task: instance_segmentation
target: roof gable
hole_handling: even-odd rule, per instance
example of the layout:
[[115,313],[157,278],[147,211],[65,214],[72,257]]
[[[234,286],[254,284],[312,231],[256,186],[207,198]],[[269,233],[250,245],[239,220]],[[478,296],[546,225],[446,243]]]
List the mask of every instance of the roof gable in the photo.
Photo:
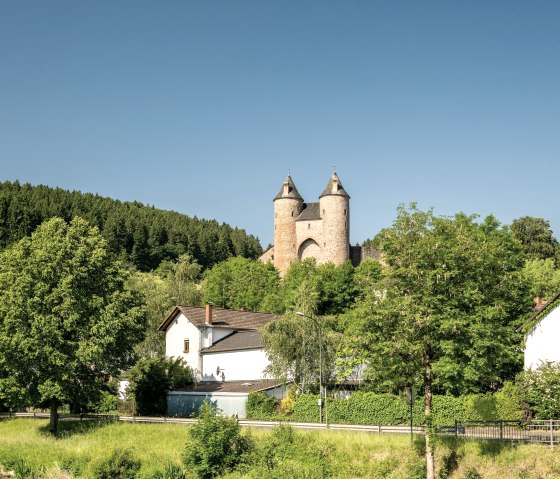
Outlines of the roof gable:
[[[238,330],[260,330],[269,322],[279,316],[269,313],[244,311],[232,310],[220,308],[212,308],[212,326],[227,328]],[[176,306],[166,319],[162,323],[157,330],[161,331],[165,331],[178,314],[182,314],[194,325],[200,328],[207,326],[205,322],[206,316],[205,308],[201,307],[181,306]]]

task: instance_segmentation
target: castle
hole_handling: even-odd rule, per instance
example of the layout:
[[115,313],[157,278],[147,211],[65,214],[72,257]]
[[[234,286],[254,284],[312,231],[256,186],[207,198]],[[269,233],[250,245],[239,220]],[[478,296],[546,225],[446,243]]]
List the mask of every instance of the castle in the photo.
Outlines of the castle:
[[349,260],[356,264],[361,261],[363,254],[361,247],[350,247],[349,240],[350,208],[350,197],[342,185],[337,173],[334,171],[326,187],[319,197],[319,202],[311,203],[305,203],[290,176],[286,178],[279,192],[274,199],[274,245],[263,254],[260,259],[264,262],[273,261],[274,265],[279,271],[283,277],[293,261],[309,258],[315,258],[318,264],[330,262],[339,265]]

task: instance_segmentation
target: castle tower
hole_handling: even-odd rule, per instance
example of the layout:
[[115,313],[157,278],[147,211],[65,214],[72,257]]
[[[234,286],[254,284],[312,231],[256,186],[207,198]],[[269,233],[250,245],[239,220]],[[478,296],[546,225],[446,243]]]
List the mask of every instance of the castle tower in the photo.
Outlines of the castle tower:
[[322,220],[322,233],[323,241],[321,262],[332,262],[337,265],[345,262],[350,259],[349,244],[349,220],[350,216],[349,205],[350,196],[344,189],[336,172],[333,173],[326,187],[319,198],[320,212]]
[[282,186],[279,193],[275,196],[274,201],[274,265],[279,270],[281,277],[285,274],[292,262],[298,259],[296,247],[297,240],[296,229],[296,219],[300,214],[303,208],[303,200],[296,188],[290,176],[288,176]]

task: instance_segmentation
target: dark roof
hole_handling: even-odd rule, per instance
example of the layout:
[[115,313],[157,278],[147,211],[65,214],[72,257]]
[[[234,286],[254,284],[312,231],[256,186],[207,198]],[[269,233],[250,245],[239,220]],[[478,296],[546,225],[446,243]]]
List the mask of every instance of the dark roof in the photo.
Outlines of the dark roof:
[[257,349],[263,348],[262,337],[260,331],[238,331],[240,332],[235,332],[216,342],[210,346],[201,350],[201,354],[232,351],[240,350]]
[[321,197],[329,195],[336,195],[345,196],[349,197],[349,195],[344,189],[336,172],[334,172],[324,190],[320,196]]
[[[282,198],[291,198],[298,199],[303,201],[303,199],[297,190],[294,183],[289,175],[283,183],[279,193],[275,196],[274,200]],[[287,183],[288,187],[288,192],[284,195],[284,188]]]
[[188,392],[199,392],[203,393],[224,392],[245,392],[247,393],[271,389],[279,385],[277,382],[270,380],[244,380],[240,381],[206,381],[180,388],[173,391]]
[[296,221],[306,221],[319,220],[321,219],[320,212],[320,203],[304,203],[304,208],[300,214],[296,219]]
[[528,320],[516,329],[516,333],[521,331],[530,324],[546,309],[560,297],[560,291],[559,291],[550,299],[543,304]]
[[[212,307],[212,326],[217,327],[231,328],[238,330],[260,330],[264,325],[277,317],[276,315],[268,313],[241,311],[218,308]],[[169,325],[178,314],[181,313],[186,316],[189,321],[197,327],[201,327],[205,326],[205,319],[206,313],[204,307],[176,306],[174,309],[158,328],[159,331],[165,331]]]

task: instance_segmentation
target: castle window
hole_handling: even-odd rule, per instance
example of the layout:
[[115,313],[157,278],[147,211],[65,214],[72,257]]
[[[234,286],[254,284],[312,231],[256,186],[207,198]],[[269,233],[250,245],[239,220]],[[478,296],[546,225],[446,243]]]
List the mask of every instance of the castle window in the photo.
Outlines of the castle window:
[[187,339],[185,339],[184,342],[183,352],[185,353],[189,353],[189,340]]
[[323,217],[325,214],[325,209],[323,209],[322,211]]
[[347,227],[347,222],[346,223],[345,221],[344,226]]
[[344,216],[348,215],[347,214],[347,209],[344,209]]
[[294,215],[294,211],[292,211],[291,214],[292,218]]
[[308,223],[308,229],[310,229],[310,223]]

